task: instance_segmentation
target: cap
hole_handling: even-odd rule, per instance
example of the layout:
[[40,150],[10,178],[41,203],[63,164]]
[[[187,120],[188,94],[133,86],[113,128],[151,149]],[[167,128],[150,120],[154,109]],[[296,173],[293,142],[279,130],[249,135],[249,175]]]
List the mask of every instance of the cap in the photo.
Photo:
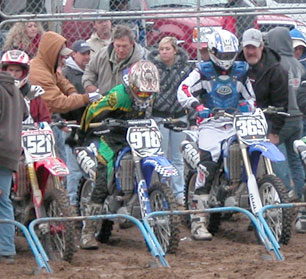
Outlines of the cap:
[[69,56],[72,52],[72,50],[71,49],[66,47],[66,45],[64,45],[60,52],[60,55],[63,56]]
[[83,53],[87,51],[92,50],[88,43],[84,40],[78,40],[74,42],[71,47],[74,52],[78,52]]
[[243,33],[242,40],[242,46],[244,47],[248,45],[252,45],[256,47],[258,47],[263,43],[263,39],[261,31],[260,31],[256,29],[252,28],[247,30]]
[[298,46],[302,46],[306,48],[306,43],[304,41],[296,39],[294,39],[292,40],[293,44],[293,48],[296,48]]

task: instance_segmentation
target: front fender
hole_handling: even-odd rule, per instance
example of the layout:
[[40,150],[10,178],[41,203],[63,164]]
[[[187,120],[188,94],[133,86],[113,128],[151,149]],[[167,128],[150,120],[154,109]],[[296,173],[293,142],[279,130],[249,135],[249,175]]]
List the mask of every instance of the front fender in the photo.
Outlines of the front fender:
[[64,162],[64,161],[59,158],[52,157],[48,157],[34,163],[34,166],[36,170],[42,167],[43,167],[49,171],[52,175],[57,176],[66,176],[70,173],[69,172],[68,168]]
[[256,151],[261,153],[263,156],[268,158],[272,161],[283,161],[285,160],[285,156],[283,154],[275,145],[270,142],[258,142],[260,143],[252,144],[249,148],[249,154],[251,154]]
[[167,158],[160,156],[151,156],[144,158],[141,162],[141,166],[143,174],[147,183],[147,185],[150,185],[151,178],[154,170],[155,171],[160,175],[164,177],[178,176],[178,172],[176,168],[171,164]]

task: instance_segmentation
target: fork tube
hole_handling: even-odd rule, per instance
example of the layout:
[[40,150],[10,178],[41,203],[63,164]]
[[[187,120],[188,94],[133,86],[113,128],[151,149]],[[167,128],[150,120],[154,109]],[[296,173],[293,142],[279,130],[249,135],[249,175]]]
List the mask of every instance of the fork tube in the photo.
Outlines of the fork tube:
[[244,145],[240,145],[241,149],[242,156],[246,172],[248,179],[251,174],[252,174],[252,170],[249,158],[247,153],[247,149]]
[[35,210],[36,214],[36,217],[39,218],[41,217],[40,211],[40,207],[42,203],[42,193],[39,187],[37,178],[35,170],[34,165],[33,163],[29,163],[27,166],[29,177],[31,187],[32,191],[32,197]]
[[250,161],[247,153],[247,149],[245,145],[240,145],[241,147],[242,156],[244,163],[247,175],[247,185],[249,198],[250,204],[253,214],[257,216],[257,215],[259,211],[262,207],[262,203],[260,197],[257,183],[255,175],[253,173]]
[[143,218],[147,215],[152,212],[150,201],[149,199],[148,186],[146,182],[142,173],[140,161],[140,158],[136,156],[133,153],[133,157],[135,164],[135,170],[136,178],[138,186],[137,192],[138,192],[139,201],[141,212],[142,218]]
[[271,174],[274,175],[274,173],[271,161],[269,158],[265,157],[263,157],[267,173],[267,174]]

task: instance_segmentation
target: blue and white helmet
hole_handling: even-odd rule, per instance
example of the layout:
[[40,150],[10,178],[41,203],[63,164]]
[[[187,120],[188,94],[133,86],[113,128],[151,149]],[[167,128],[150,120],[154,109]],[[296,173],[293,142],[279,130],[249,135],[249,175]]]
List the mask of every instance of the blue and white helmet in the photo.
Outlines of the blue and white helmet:
[[222,69],[227,70],[231,67],[235,60],[239,50],[239,42],[236,36],[230,32],[226,30],[218,30],[208,35],[208,50],[211,61],[216,65]]

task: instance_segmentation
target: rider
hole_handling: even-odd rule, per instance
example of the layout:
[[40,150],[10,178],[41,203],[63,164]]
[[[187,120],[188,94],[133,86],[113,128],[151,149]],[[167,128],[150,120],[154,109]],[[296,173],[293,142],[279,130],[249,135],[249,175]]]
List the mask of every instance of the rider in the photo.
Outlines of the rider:
[[[245,62],[234,62],[238,52],[239,42],[235,35],[226,30],[220,30],[213,33],[208,36],[208,49],[210,60],[198,63],[195,68],[184,81],[179,85],[177,96],[179,101],[183,107],[197,110],[197,123],[199,127],[199,139],[198,144],[200,151],[200,163],[198,164],[194,195],[192,201],[194,208],[200,210],[208,208],[209,194],[210,189],[217,166],[221,151],[221,142],[235,134],[231,120],[225,117],[218,119],[209,119],[214,108],[228,109],[231,108],[238,109],[242,112],[254,111],[254,106],[255,96],[250,81],[247,76],[248,64]],[[195,240],[211,240],[212,236],[206,227],[206,215],[191,215],[191,231],[192,235]]]
[[9,50],[3,54],[1,61],[1,70],[9,72],[15,79],[15,85],[19,88],[23,95],[26,101],[30,103],[30,117],[23,122],[42,122],[44,121],[51,122],[51,119],[49,111],[46,105],[40,96],[45,92],[40,86],[34,85],[31,86],[28,80],[29,68],[29,64],[30,60],[28,55],[24,51],[18,50]]
[[[144,118],[146,111],[150,104],[155,94],[159,92],[159,78],[158,71],[155,65],[148,61],[140,60],[131,66],[126,72],[123,78],[126,83],[117,85],[108,92],[103,98],[87,107],[82,116],[80,137],[82,142],[89,140],[91,130],[88,125],[92,122],[98,122],[107,118],[113,118],[126,120],[131,119]],[[111,175],[114,167],[114,158],[118,151],[127,145],[125,138],[125,131],[118,129],[111,132],[100,137],[97,173],[96,183],[91,196],[91,199],[86,207],[85,215],[93,215],[101,213],[103,203],[108,194],[107,185],[109,179],[113,179]],[[82,230],[80,245],[81,249],[97,249],[98,247],[95,237],[95,225],[93,221],[85,221]]]

